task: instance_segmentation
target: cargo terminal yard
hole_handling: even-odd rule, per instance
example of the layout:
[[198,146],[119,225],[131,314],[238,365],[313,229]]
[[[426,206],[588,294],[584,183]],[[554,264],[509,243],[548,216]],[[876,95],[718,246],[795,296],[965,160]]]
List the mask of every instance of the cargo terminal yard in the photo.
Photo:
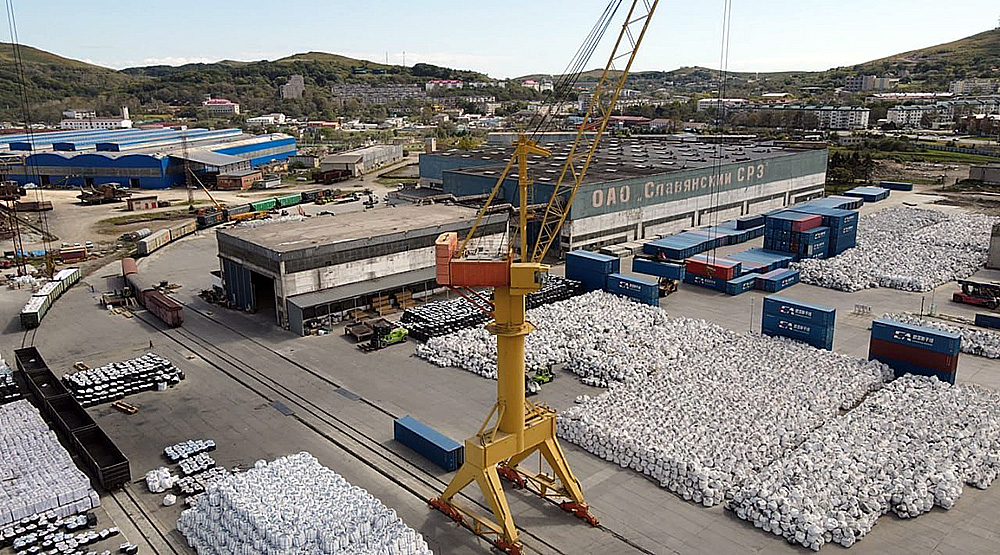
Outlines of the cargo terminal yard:
[[[427,507],[426,501],[443,490],[450,475],[392,440],[392,419],[410,414],[447,436],[461,438],[475,431],[466,422],[478,419],[493,395],[494,385],[478,376],[455,368],[439,368],[413,356],[414,346],[403,344],[365,355],[338,330],[326,336],[299,337],[276,328],[272,319],[209,305],[197,296],[219,265],[214,234],[202,230],[139,260],[139,272],[151,280],[181,284],[172,297],[185,307],[185,322],[181,328],[170,329],[146,311],[137,310],[131,319],[98,308],[99,292],[114,288],[122,273],[118,262],[99,269],[65,293],[35,333],[34,344],[58,374],[67,372],[79,360],[93,366],[130,359],[151,350],[182,368],[187,378],[167,391],[138,393],[126,399],[140,411],[130,416],[102,404],[88,411],[128,457],[134,478],[123,490],[102,496],[102,511],[134,541],[155,553],[191,553],[175,525],[181,506],[162,507],[162,496],[149,493],[140,477],[162,463],[162,447],[187,439],[212,438],[219,444],[212,454],[221,466],[249,468],[254,462],[304,450],[390,506],[439,553],[486,552],[490,546]],[[524,523],[522,539],[528,552],[559,553],[780,552],[797,548],[738,519],[721,506],[702,509],[631,470],[600,459],[567,442],[563,445],[603,527],[595,529],[528,495],[512,490],[507,497],[519,523]],[[982,492],[968,487],[954,507],[906,520],[886,515],[865,538],[850,549],[859,552],[990,552],[996,538],[989,515],[1000,507],[995,487]],[[938,312],[972,318],[977,308],[947,301],[956,285],[950,282],[923,294],[878,287],[851,293],[798,284],[782,292],[783,297],[820,302],[839,311],[834,351],[865,359],[870,321],[884,312],[919,312],[922,304],[936,303]],[[735,297],[685,284],[660,303],[671,317],[701,318],[738,332],[759,331],[760,291]],[[561,411],[573,407],[577,395],[598,395],[602,389],[582,385],[572,374],[556,369],[557,378],[534,398]],[[996,360],[962,355],[956,381],[1000,388]],[[889,199],[861,208],[862,214],[908,203],[929,206],[938,198],[919,192],[894,192]],[[9,320],[3,336],[5,359],[25,336],[16,320]],[[2,295],[3,314],[16,314],[29,292],[15,289]],[[60,331],[67,328],[88,330],[84,337],[70,337]],[[870,314],[854,314],[857,304],[870,308]],[[996,273],[984,269],[978,275],[995,279]],[[718,249],[721,257],[738,247]],[[480,497],[470,492],[470,504]]]
[[[377,189],[378,167],[401,161],[399,143],[334,155],[307,177],[265,177],[259,166],[284,173],[296,139],[276,134],[244,136],[240,130],[195,130],[196,146],[173,130],[124,132],[115,143],[98,133],[69,132],[41,141],[11,139],[10,151],[35,151],[0,193],[12,205],[36,177],[51,192],[53,175],[82,186],[77,230],[123,232],[115,241],[67,240],[56,250],[41,190],[23,208],[39,213],[25,240],[14,224],[8,286],[0,297],[0,491],[0,555],[216,554],[221,553],[538,554],[797,553],[850,549],[857,553],[996,553],[1000,464],[1000,220],[986,208],[918,182],[857,179],[845,190],[831,188],[832,156],[820,141],[782,142],[737,134],[630,136],[608,127],[658,3],[633,1],[590,99],[581,96],[574,133],[554,133],[553,108],[574,87],[618,9],[612,1],[529,128],[496,147],[436,151],[432,139],[419,159],[419,188]],[[129,212],[167,209],[153,194],[130,195],[127,189],[159,188],[188,206],[165,218],[104,218],[126,199]],[[238,103],[210,98],[202,105],[238,114]],[[52,219],[59,234],[75,226],[61,215]],[[450,89],[462,81],[429,81]]]

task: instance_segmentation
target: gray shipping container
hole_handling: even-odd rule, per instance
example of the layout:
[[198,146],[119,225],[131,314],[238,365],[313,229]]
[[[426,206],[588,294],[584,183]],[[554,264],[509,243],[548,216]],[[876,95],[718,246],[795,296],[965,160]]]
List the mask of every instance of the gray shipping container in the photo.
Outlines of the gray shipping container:
[[160,230],[143,239],[139,240],[137,244],[138,255],[145,256],[158,249],[169,242],[170,242],[170,234],[168,230]]

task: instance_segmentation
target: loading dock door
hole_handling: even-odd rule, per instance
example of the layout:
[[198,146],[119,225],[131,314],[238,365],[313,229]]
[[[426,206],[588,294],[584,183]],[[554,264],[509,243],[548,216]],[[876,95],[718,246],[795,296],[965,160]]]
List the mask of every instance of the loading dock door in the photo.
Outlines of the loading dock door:
[[250,312],[254,312],[256,308],[251,272],[240,264],[222,257],[222,267],[225,291],[228,299],[233,308]]

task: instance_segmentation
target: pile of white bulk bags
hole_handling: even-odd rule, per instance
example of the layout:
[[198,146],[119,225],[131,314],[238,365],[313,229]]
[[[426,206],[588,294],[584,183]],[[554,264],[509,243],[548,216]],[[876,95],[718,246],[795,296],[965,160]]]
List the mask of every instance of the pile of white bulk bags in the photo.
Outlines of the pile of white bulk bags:
[[153,353],[147,353],[137,358],[68,374],[63,377],[63,382],[84,408],[121,399],[129,395],[145,391],[161,391],[180,382],[185,377],[183,372],[167,359]]
[[421,535],[404,524],[395,513],[363,489],[349,484],[343,477],[324,467],[307,452],[276,459],[270,463],[259,461],[247,472],[233,476],[209,488],[194,507],[183,512],[178,522],[178,529],[198,553],[387,553],[403,555],[423,555],[431,553]]
[[907,324],[931,328],[961,335],[961,352],[993,359],[1000,359],[1000,333],[974,328],[954,326],[935,320],[924,319],[915,315],[907,315],[891,313],[887,313],[882,317]]
[[890,511],[903,518],[915,517],[929,511],[936,505],[949,510],[961,495],[965,484],[984,489],[1000,474],[1000,393],[975,386],[953,386],[932,378],[905,375],[868,397],[860,406],[809,434],[800,446],[748,477],[734,493],[729,506],[737,515],[762,529],[815,550],[832,541],[848,548],[871,530],[880,516]]
[[[603,386],[610,382],[642,378],[673,351],[672,338],[676,324],[668,320],[666,312],[659,308],[633,302],[619,296],[599,291],[539,307],[528,312],[528,319],[538,328],[526,338],[526,367],[529,371],[549,367],[554,364],[565,363],[567,368],[584,378],[591,378]],[[492,379],[496,379],[496,340],[483,327],[432,338],[415,350],[417,355],[440,367],[456,366]]]
[[814,348],[788,339],[736,333],[717,326],[702,323],[689,329],[697,330],[699,339],[686,337],[673,358],[645,379],[613,385],[607,392],[563,411],[558,418],[558,435],[605,459],[645,474],[685,499],[708,506],[721,503],[742,480],[800,443],[807,433],[859,402],[891,377],[889,367]]
[[806,259],[791,265],[800,270],[802,282],[839,290],[854,291],[872,287],[885,287],[909,291],[928,291],[948,281],[967,277],[985,265],[991,229],[997,218],[976,214],[952,215],[936,211],[905,207],[885,209],[859,218],[857,246],[831,259]]
[[91,487],[88,477],[74,465],[71,456],[60,444],[54,432],[48,428],[38,411],[25,399],[0,406],[0,526],[46,512],[61,517],[83,512],[99,505],[99,498]]

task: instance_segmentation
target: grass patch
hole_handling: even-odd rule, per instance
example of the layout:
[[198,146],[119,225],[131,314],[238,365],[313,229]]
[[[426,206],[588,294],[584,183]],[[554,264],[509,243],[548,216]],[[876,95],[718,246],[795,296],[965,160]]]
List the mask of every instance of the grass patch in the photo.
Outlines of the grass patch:
[[181,210],[158,212],[148,212],[136,214],[132,214],[104,219],[98,222],[99,225],[114,226],[126,225],[151,221],[169,221],[192,218],[195,216],[186,209]]
[[876,159],[890,159],[898,162],[919,161],[947,163],[963,163],[967,164],[994,163],[1000,162],[1000,158],[971,154],[943,151],[922,150],[918,151],[903,151],[873,152],[872,157]]

